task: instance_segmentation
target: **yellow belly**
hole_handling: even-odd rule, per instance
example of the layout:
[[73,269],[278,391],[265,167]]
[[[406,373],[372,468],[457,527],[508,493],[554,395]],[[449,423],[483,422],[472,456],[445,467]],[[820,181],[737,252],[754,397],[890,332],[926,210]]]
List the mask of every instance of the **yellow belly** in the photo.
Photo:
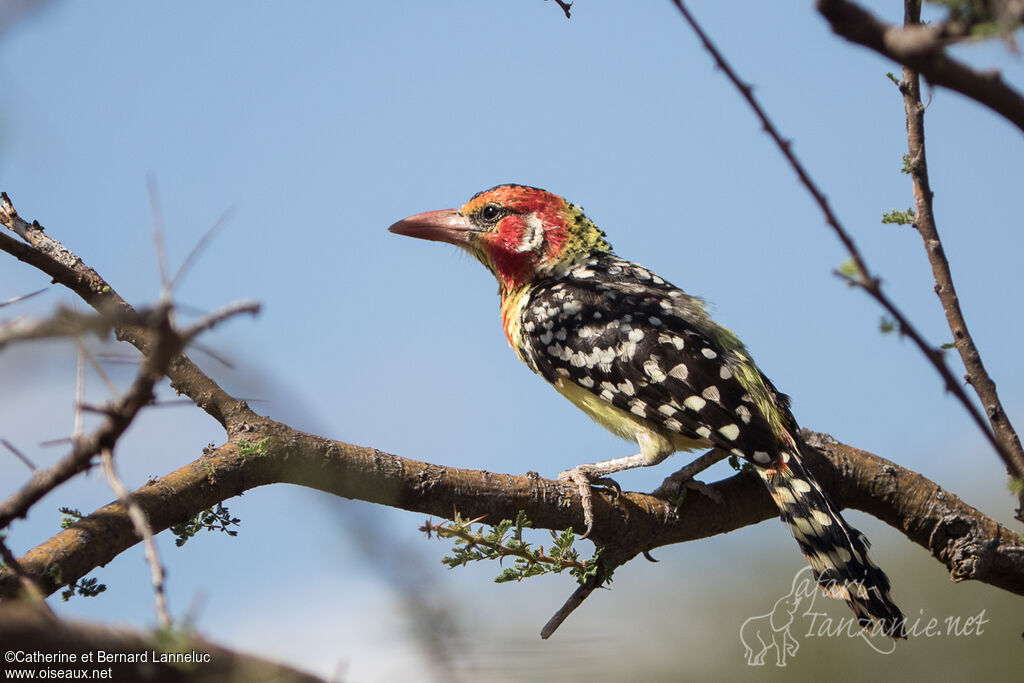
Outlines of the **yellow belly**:
[[621,438],[637,443],[661,454],[711,447],[710,442],[702,439],[693,439],[667,429],[627,411],[622,410],[582,387],[564,379],[560,379],[555,385],[556,390],[582,410],[599,424]]

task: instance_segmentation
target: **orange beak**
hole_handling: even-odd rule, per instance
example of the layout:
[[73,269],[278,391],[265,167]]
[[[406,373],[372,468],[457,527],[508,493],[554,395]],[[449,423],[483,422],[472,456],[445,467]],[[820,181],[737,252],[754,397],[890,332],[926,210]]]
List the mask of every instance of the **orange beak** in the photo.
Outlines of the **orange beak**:
[[470,233],[477,231],[470,221],[456,210],[448,209],[421,213],[408,217],[393,224],[388,229],[391,233],[427,240],[444,242],[463,247],[470,245]]

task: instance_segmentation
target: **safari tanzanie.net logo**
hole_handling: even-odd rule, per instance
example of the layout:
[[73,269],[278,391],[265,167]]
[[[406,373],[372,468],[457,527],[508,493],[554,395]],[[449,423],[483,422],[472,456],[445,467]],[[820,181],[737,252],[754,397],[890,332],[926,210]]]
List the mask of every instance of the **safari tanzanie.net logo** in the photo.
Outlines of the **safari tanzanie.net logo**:
[[[890,654],[896,649],[896,642],[880,629],[870,632],[862,629],[853,615],[837,618],[815,606],[816,601],[822,597],[822,588],[815,582],[809,566],[805,566],[794,575],[790,592],[777,600],[767,613],[747,618],[741,626],[739,634],[747,665],[762,666],[772,658],[776,666],[783,667],[796,655],[802,639],[817,638],[842,638],[852,640],[860,639],[879,654]],[[975,637],[983,635],[985,626],[989,621],[983,608],[978,614],[971,616],[928,617],[921,612],[916,619],[906,619],[905,626],[907,638],[958,637]]]

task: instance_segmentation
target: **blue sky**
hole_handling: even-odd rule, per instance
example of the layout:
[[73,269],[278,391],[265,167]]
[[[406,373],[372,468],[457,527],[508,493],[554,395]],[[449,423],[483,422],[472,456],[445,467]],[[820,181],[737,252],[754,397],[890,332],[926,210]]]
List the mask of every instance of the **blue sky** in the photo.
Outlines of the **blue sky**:
[[[234,321],[203,340],[235,361],[235,371],[195,356],[231,392],[298,428],[422,460],[466,467],[550,476],[575,464],[633,453],[521,367],[502,337],[492,276],[454,248],[391,236],[386,226],[413,212],[458,206],[478,190],[509,181],[545,187],[585,207],[619,252],[712,304],[716,317],[740,335],[774,383],[792,396],[798,421],[922,472],[1003,521],[1011,509],[998,460],[910,343],[878,332],[878,307],[830,274],[847,257],[788,167],[668,2],[630,3],[578,0],[568,22],[552,2],[440,2],[299,3],[55,3],[0,36],[0,185],[24,217],[38,220],[135,304],[154,300],[158,292],[147,177],[157,184],[172,268],[226,210],[231,219],[176,292],[179,302],[205,311],[241,297],[263,302],[260,318]],[[781,524],[767,523],[718,539],[665,550],[657,569],[627,568],[611,593],[594,597],[549,644],[535,634],[572,588],[569,578],[519,586],[490,586],[491,566],[452,574],[436,563],[444,548],[417,535],[419,516],[352,503],[291,487],[274,487],[227,503],[244,524],[239,538],[198,538],[180,551],[162,538],[174,614],[190,613],[209,636],[328,674],[343,660],[353,681],[410,677],[422,662],[394,596],[352,545],[344,520],[371,515],[392,541],[419,553],[423,572],[479,635],[474,657],[510,639],[538,662],[600,646],[608,659],[620,659],[614,644],[648,623],[634,608],[648,585],[679,585],[675,615],[692,614],[686,642],[732,633],[766,598],[736,606],[738,617],[695,634],[691,625],[717,610],[699,597],[726,590],[715,574],[748,584],[751,547],[774,572],[756,572],[770,596],[784,590],[801,560]],[[917,233],[879,222],[882,212],[912,204],[909,180],[899,172],[906,146],[901,96],[884,74],[897,67],[834,36],[806,3],[694,3],[692,9],[789,138],[895,299],[936,345],[949,339]],[[1024,325],[1010,305],[1021,291],[1019,195],[1024,168],[1020,131],[954,93],[928,89],[928,151],[937,216],[969,323],[1012,419],[1024,414],[1024,369],[1018,353]],[[61,454],[35,444],[70,433],[75,355],[71,346],[54,343],[0,354],[0,433],[44,464]],[[216,424],[194,408],[153,409],[134,426],[117,454],[123,476],[134,486],[196,458],[204,444],[223,440]],[[63,613],[145,626],[154,623],[141,552],[132,551],[95,574],[112,587],[101,599],[70,602]],[[56,530],[60,504],[92,511],[112,496],[94,475],[51,495],[10,536],[19,552]],[[881,550],[917,561],[892,570],[897,599],[923,570],[941,583],[942,569],[883,526],[853,513]],[[1024,85],[1021,59],[997,44],[958,48],[959,56]],[[12,261],[0,271],[0,300],[46,286],[45,277]],[[3,314],[41,314],[72,298],[56,289]],[[668,462],[655,470],[622,475],[623,487],[648,491],[672,470]],[[1,495],[27,476],[14,458],[0,458]],[[676,632],[663,624],[629,652],[650,650]],[[899,3],[872,3],[890,21],[903,16]],[[513,680],[509,669],[476,671],[482,680]],[[90,376],[89,397],[104,400],[102,383]],[[1003,601],[993,589],[977,600]],[[124,382],[131,368],[112,370]]]

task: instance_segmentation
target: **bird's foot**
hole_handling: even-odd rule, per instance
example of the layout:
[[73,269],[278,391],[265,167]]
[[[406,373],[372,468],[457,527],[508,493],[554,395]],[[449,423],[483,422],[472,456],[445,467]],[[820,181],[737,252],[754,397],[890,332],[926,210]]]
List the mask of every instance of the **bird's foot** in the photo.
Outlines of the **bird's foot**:
[[613,492],[615,498],[621,493],[621,488],[613,479],[598,476],[589,470],[584,464],[575,468],[561,472],[557,477],[560,482],[575,485],[580,496],[584,514],[584,520],[585,528],[584,533],[580,536],[580,540],[587,539],[592,530],[594,520],[593,509],[592,487],[597,486],[603,487]]

